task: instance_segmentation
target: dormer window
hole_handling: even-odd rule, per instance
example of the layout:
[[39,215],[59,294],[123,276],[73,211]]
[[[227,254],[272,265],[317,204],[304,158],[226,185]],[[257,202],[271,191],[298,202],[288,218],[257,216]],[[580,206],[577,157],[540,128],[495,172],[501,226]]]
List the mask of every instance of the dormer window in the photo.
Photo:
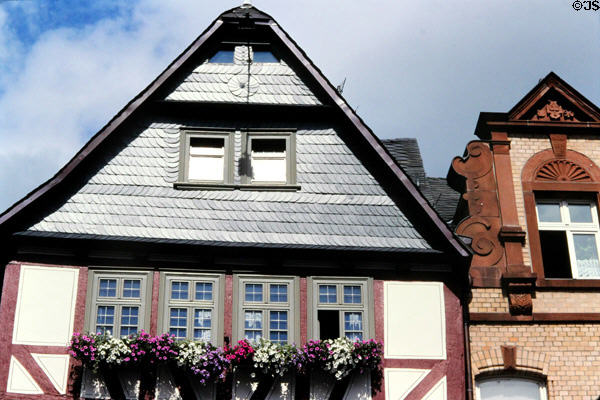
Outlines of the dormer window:
[[231,143],[231,132],[205,132],[183,131],[181,140],[179,181],[184,182],[204,184],[227,184],[233,182],[233,161]]
[[279,59],[270,51],[266,50],[254,50],[253,53],[253,62],[256,63],[279,63]]
[[275,133],[249,132],[246,136],[246,144],[244,157],[248,160],[245,183],[253,185],[295,185],[295,137],[293,132],[279,132]]

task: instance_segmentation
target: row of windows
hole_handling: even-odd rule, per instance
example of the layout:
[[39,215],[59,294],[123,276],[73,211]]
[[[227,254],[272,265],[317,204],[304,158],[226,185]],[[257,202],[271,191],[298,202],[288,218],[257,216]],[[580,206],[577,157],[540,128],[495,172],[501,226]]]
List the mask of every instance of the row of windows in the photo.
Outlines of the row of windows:
[[[233,310],[238,310],[234,314],[234,340],[245,338],[252,340],[266,338],[279,343],[291,343],[298,340],[300,295],[298,277],[266,277],[241,275],[235,277]],[[189,274],[164,272],[162,276],[159,292],[160,302],[158,322],[159,330],[170,333],[178,339],[189,339],[209,341],[219,343],[223,335],[224,293],[224,280],[221,274]],[[90,276],[90,292],[88,296],[88,326],[90,331],[125,336],[135,333],[149,325],[152,283],[147,272],[125,272],[93,271]],[[338,278],[334,280],[325,278],[311,278],[308,302],[313,310],[309,314],[310,337],[324,339],[345,336],[353,340],[358,340],[370,337],[372,333],[370,326],[372,315],[371,294],[371,280],[366,278]]]
[[[235,176],[239,177],[241,184],[250,185],[288,185],[295,184],[295,136],[293,132],[242,132],[242,150],[238,160],[234,160],[233,139],[233,131],[182,131],[181,141],[179,182],[183,183],[221,185],[228,185],[233,184]],[[234,169],[236,161],[239,167]]]

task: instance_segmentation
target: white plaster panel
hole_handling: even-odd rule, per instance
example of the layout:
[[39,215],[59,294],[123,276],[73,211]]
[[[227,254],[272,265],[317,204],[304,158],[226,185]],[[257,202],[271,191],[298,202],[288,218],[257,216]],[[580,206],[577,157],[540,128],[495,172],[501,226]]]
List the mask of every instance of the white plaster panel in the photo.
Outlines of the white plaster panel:
[[447,400],[447,381],[445,375],[423,398],[423,400]]
[[17,344],[67,346],[73,331],[73,324],[77,290],[78,274],[78,269],[68,268],[59,268],[23,265],[21,268],[13,334],[13,343]]
[[69,370],[69,355],[53,354],[32,354],[31,355],[47,376],[56,389],[61,394],[66,394],[68,374]]
[[438,282],[384,282],[384,353],[386,358],[399,359],[446,359],[446,343],[445,310],[443,284]]
[[428,369],[416,369],[394,368],[385,368],[384,371],[385,386],[386,400],[404,400],[411,392],[427,375],[431,371]]
[[11,393],[30,394],[42,394],[44,393],[37,383],[21,363],[15,358],[11,357],[6,391]]

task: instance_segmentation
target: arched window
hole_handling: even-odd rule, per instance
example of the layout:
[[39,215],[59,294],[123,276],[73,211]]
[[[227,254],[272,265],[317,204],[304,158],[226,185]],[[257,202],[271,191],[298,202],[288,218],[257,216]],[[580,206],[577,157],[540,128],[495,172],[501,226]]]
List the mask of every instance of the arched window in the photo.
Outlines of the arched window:
[[496,376],[477,379],[476,386],[476,400],[547,400],[546,390],[546,386],[543,381],[529,378],[506,376]]

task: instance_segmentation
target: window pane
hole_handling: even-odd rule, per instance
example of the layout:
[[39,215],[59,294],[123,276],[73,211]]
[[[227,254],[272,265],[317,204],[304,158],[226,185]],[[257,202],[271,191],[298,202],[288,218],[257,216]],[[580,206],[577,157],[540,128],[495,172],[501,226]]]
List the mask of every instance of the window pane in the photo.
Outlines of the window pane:
[[262,337],[262,329],[263,325],[262,320],[262,311],[245,311],[244,324],[244,335],[246,339],[252,340],[256,340]]
[[140,291],[141,281],[139,280],[124,280],[123,295],[123,297],[130,298],[140,298]]
[[274,342],[283,343],[287,343],[288,316],[287,311],[270,311],[270,328],[269,339]]
[[353,304],[359,304],[362,302],[361,297],[361,287],[359,286],[344,286],[344,303]]
[[337,303],[337,299],[336,286],[334,285],[319,285],[319,302],[322,303]]
[[252,175],[253,181],[266,182],[286,182],[287,178],[286,155],[286,139],[252,139],[251,144],[252,148],[251,153],[251,157]]
[[543,230],[539,232],[542,253],[542,257],[544,269],[545,278],[572,278],[572,274],[570,258],[567,240],[567,235],[565,231],[549,231]]
[[253,61],[259,63],[277,63],[280,61],[269,51],[254,51],[253,54]]
[[117,281],[116,279],[100,279],[99,286],[99,296],[102,297],[116,297]]
[[134,307],[124,306],[121,310],[121,323],[120,336],[128,336],[134,334],[138,331],[138,317],[139,311],[138,307]]
[[487,380],[478,383],[481,400],[541,400],[540,391],[540,385],[536,382],[523,379],[513,378],[500,378]]
[[288,301],[287,290],[287,285],[283,284],[271,284],[270,287],[270,301],[273,302],[286,302]]
[[169,333],[173,335],[178,339],[183,339],[187,337],[187,308],[170,308],[170,328]]
[[195,286],[195,298],[196,300],[205,301],[212,301],[213,297],[213,284],[209,282],[197,282]]
[[190,154],[188,170],[188,178],[194,180],[223,181],[224,177],[224,168],[225,140],[222,138],[190,138]]
[[250,302],[262,302],[263,300],[263,295],[262,291],[263,289],[263,285],[261,284],[245,284],[245,301]]
[[214,54],[209,60],[209,63],[233,63],[234,61],[234,51],[232,50],[221,50]]
[[97,310],[96,331],[98,333],[105,334],[112,334],[113,332],[114,320],[115,310],[114,306],[98,306]]
[[362,323],[362,313],[358,312],[344,312],[344,329],[346,337],[352,340],[358,340],[362,339],[362,329],[363,331]]
[[211,310],[207,309],[194,309],[194,340],[200,340],[210,342],[211,338]]
[[560,207],[559,203],[538,203],[537,206],[538,217],[540,222],[561,222]]
[[578,223],[593,223],[592,214],[592,210],[590,204],[568,204],[568,208],[571,222]]
[[580,278],[589,277],[595,278],[600,276],[600,264],[596,244],[596,236],[593,234],[573,234],[573,240],[575,249],[577,264],[577,270]]
[[189,286],[188,282],[181,282],[175,281],[171,283],[171,299],[180,300],[187,300],[188,298],[188,290]]

